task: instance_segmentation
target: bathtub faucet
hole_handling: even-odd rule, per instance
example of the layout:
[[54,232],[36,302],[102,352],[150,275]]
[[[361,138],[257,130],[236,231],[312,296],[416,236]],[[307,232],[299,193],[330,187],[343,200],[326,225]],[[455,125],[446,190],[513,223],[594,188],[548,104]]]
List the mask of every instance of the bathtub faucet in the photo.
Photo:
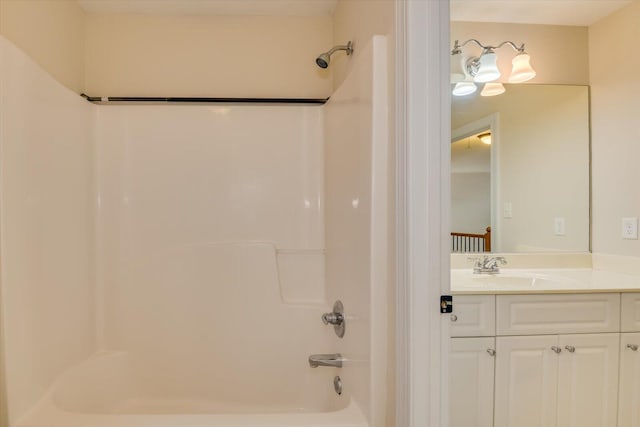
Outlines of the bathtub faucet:
[[336,367],[341,368],[344,360],[340,353],[336,353],[334,354],[314,354],[309,356],[309,363],[310,367],[315,368],[319,366]]

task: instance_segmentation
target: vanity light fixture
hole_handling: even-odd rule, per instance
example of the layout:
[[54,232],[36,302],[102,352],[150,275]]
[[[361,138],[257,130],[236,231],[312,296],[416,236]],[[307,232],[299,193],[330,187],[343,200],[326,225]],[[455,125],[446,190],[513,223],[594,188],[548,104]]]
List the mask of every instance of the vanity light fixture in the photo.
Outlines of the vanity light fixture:
[[452,94],[455,96],[464,96],[472,94],[476,92],[477,88],[476,84],[472,81],[464,81],[456,83],[454,87]]
[[479,138],[481,142],[487,145],[490,145],[492,141],[491,134],[490,132],[486,132],[486,133],[479,134],[477,137]]
[[[521,83],[529,80],[535,77],[536,73],[530,64],[530,57],[525,51],[524,43],[518,47],[515,43],[509,41],[505,41],[495,46],[484,45],[475,39],[470,39],[461,43],[456,39],[451,55],[454,57],[461,55],[462,70],[465,76],[470,76],[473,82],[484,83],[494,82],[500,78],[501,74],[497,65],[497,56],[496,51],[506,45],[510,47],[518,53],[512,60],[512,70],[508,80],[511,83]],[[467,57],[463,56],[463,48],[470,43],[476,44],[481,50],[480,56],[471,56]],[[483,90],[482,96],[494,96],[505,91],[503,86],[500,93],[498,86],[492,85],[487,90]],[[464,82],[457,82],[453,92],[453,96],[460,96],[470,94],[460,90],[456,90],[459,84]]]
[[487,97],[499,95],[505,92],[505,88],[503,84],[498,82],[490,82],[485,84],[481,92],[481,96]]

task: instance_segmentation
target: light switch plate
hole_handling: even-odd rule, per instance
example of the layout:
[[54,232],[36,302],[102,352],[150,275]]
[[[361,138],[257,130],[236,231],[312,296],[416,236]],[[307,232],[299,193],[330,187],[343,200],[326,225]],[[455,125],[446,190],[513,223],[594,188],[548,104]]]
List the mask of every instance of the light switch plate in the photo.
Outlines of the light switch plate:
[[510,202],[505,202],[503,205],[503,218],[512,218],[513,216],[512,203]]
[[554,218],[554,234],[557,236],[564,236],[565,234],[565,218],[561,217],[558,217]]
[[622,218],[622,239],[638,240],[638,217],[628,217],[626,218]]

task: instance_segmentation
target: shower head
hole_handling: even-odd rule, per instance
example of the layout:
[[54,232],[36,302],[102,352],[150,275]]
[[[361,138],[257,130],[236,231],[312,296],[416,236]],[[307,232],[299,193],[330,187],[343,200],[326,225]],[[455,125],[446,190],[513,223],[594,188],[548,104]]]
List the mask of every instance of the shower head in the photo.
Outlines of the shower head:
[[321,53],[316,59],[316,63],[319,67],[324,69],[328,68],[330,61],[330,57],[328,53]]
[[328,68],[330,62],[330,58],[333,53],[337,51],[342,50],[346,51],[347,56],[353,54],[353,45],[352,41],[348,41],[347,45],[340,45],[334,47],[328,51],[321,54],[316,58],[316,63],[319,67],[324,69]]

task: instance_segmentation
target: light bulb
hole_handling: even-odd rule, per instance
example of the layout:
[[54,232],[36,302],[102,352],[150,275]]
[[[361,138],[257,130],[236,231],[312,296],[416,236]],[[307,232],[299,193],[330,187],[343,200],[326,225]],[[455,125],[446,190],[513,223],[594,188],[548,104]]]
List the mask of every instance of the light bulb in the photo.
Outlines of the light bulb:
[[530,80],[536,76],[535,70],[531,67],[530,62],[530,57],[527,53],[522,53],[515,56],[512,61],[512,70],[511,74],[509,78],[509,82],[514,83],[521,83]]
[[491,145],[492,140],[491,133],[487,132],[488,133],[485,133],[478,135],[478,137],[481,142],[486,145]]
[[493,81],[498,79],[501,75],[499,70],[497,66],[497,55],[493,52],[488,52],[482,54],[479,59],[479,67],[474,79],[475,82],[483,83]]
[[477,91],[477,86],[473,82],[469,81],[464,81],[456,84],[452,92],[453,96],[464,96],[472,94]]
[[481,92],[481,96],[487,97],[499,95],[505,92],[505,88],[502,83],[492,82],[485,84],[482,91]]

